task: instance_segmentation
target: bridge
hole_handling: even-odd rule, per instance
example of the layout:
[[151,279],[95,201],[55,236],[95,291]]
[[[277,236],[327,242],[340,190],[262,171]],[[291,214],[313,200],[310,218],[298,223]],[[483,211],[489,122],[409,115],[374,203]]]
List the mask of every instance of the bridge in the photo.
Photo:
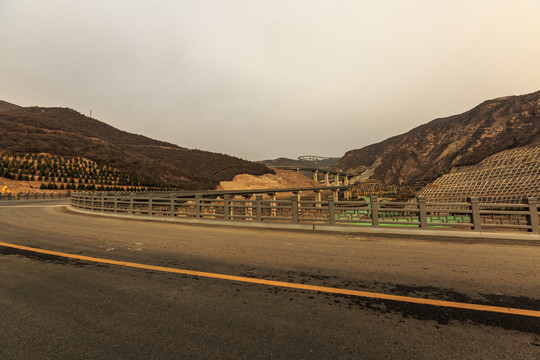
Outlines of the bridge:
[[[188,224],[163,221],[167,216],[136,216],[106,211],[104,216],[90,216],[73,211],[66,200],[47,200],[0,201],[0,344],[4,358],[151,358],[230,359],[297,358],[373,359],[536,358],[538,353],[539,263],[540,254],[537,242],[487,238],[471,241],[435,237],[352,233],[340,234],[307,230],[280,231],[234,226],[209,226],[210,222]],[[164,211],[156,205],[152,211]],[[239,209],[245,202],[233,205]]]
[[[308,167],[302,167],[280,166],[273,166],[270,168],[274,168],[299,172],[307,172],[312,173],[312,177],[313,181],[321,183],[326,186],[330,186],[332,184],[336,186],[342,185],[345,186],[349,186],[354,184],[354,177],[357,175],[324,169]],[[332,178],[329,176],[332,175]]]
[[331,157],[318,156],[314,155],[302,155],[304,156],[300,156],[296,159],[303,161],[320,161],[324,160],[331,159]]

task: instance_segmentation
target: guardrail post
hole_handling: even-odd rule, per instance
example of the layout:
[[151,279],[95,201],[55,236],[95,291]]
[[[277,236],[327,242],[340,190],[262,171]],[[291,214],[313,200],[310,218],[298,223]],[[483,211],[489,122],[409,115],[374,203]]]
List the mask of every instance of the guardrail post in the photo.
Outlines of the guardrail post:
[[294,223],[298,223],[298,195],[292,195],[291,198],[291,203],[292,221]]
[[428,228],[427,213],[427,202],[425,197],[417,197],[417,201],[419,213],[418,214],[420,222],[420,228]]
[[269,195],[272,201],[270,204],[271,210],[270,216],[272,217],[276,217],[277,215],[277,203],[275,202],[277,198],[276,197],[276,193],[271,193],[267,194]]
[[197,195],[195,198],[195,218],[201,218],[201,199],[200,195]]
[[526,202],[529,206],[529,215],[527,215],[527,221],[529,226],[531,226],[531,227],[530,231],[534,233],[540,233],[539,215],[538,212],[538,199],[536,198],[528,198],[527,197]]
[[[253,219],[253,202],[246,202],[248,201],[244,202],[244,203],[246,207],[244,209],[244,216],[245,216],[244,220],[247,221],[252,221]],[[244,200],[252,200],[252,196],[250,195],[244,195]]]
[[471,197],[467,199],[470,204],[471,214],[471,222],[473,225],[473,230],[478,231],[482,230],[481,229],[481,223],[480,212],[479,199],[476,197]]
[[262,195],[256,195],[256,220],[257,222],[261,222],[263,221],[262,216]]
[[149,197],[148,202],[148,215],[153,215],[153,204],[152,197]]
[[172,217],[176,216],[175,215],[175,200],[174,196],[171,196],[170,203],[170,211],[169,215]]
[[133,194],[130,194],[129,205],[129,213],[132,214],[134,213],[134,201]]
[[230,206],[231,196],[229,195],[224,195],[224,200],[223,198],[224,204],[224,220],[229,220],[230,218]]
[[379,204],[378,197],[374,196],[373,195],[370,199],[371,206],[371,210],[372,226],[379,226]]
[[329,224],[331,225],[335,225],[335,206],[334,195],[328,195],[328,214]]

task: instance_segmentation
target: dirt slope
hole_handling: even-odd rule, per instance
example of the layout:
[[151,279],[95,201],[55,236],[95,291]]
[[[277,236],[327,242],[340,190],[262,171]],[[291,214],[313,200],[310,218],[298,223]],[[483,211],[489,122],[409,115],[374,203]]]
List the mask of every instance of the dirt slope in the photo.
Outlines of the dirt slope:
[[235,176],[232,181],[222,181],[218,187],[219,190],[234,190],[257,189],[274,189],[300,187],[316,187],[320,186],[318,183],[300,173],[293,171],[275,169],[276,174],[267,174],[259,176],[255,176],[247,174],[240,174]]

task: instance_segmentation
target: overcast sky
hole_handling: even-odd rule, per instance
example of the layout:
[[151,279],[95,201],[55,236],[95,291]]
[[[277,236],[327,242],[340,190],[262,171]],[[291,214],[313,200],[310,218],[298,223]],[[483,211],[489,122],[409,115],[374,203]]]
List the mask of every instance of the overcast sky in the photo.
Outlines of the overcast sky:
[[431,120],[464,112],[485,100],[502,96],[523,94],[540,90],[540,0],[326,0],[152,0],[0,0],[0,99],[24,106],[58,106],[72,108],[118,128],[187,147],[219,152],[254,160],[305,155],[342,156],[346,151],[359,148],[407,131]]

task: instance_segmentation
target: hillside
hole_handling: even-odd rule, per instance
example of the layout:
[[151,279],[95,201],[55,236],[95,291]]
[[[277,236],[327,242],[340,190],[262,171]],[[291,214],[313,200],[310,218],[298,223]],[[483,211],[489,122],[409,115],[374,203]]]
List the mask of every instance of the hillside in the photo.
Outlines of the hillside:
[[21,107],[3,102],[0,105],[0,150],[18,153],[46,153],[54,155],[85,158],[114,168],[138,179],[142,186],[173,186],[188,189],[207,189],[214,188],[222,181],[231,180],[235,175],[243,173],[259,175],[273,172],[266,166],[226,155],[180,147],[176,145],[119,130],[98,120],[87,117],[73,110],[64,108]]
[[474,165],[455,168],[448,174],[442,176],[421,190],[418,195],[430,200],[445,201],[463,201],[472,196],[478,197],[480,201],[494,203],[504,202],[509,203],[518,203],[527,198],[540,198],[540,145],[531,145],[524,147],[520,147],[500,152],[489,157]]
[[4,152],[0,151],[0,192],[28,192],[32,193],[53,190],[82,190],[113,191],[128,190],[132,191],[143,190],[139,184],[139,180],[106,165],[96,163],[88,159],[76,157],[65,157],[47,154],[25,154]]
[[409,184],[419,181],[430,181],[450,171],[453,167],[476,164],[493,154],[504,150],[532,144],[540,143],[540,91],[528,95],[505,97],[484,102],[471,110],[459,115],[433,120],[406,133],[360,149],[349,151],[331,167],[335,170],[363,173],[362,178],[378,179],[388,184]]
[[13,104],[0,100],[0,111],[14,110],[21,109],[21,107],[17,105]]

